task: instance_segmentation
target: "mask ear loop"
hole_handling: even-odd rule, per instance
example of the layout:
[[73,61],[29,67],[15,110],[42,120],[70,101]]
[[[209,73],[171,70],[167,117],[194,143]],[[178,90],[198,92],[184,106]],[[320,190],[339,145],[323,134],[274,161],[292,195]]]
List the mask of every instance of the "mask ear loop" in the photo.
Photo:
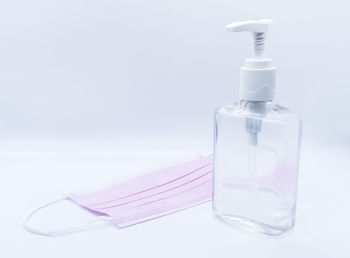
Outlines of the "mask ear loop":
[[[43,205],[40,207],[31,212],[26,219],[23,224],[24,228],[29,232],[40,235],[51,236],[58,236],[76,232],[83,231],[89,229],[89,226],[93,227],[110,224],[113,224],[113,220],[111,217],[99,216],[98,217],[80,225],[73,227],[61,230],[45,230],[37,228],[31,225],[30,224],[30,220],[34,214],[36,214],[38,211],[62,201],[67,200],[67,196]],[[99,224],[96,223],[100,221],[102,221],[105,223]]]

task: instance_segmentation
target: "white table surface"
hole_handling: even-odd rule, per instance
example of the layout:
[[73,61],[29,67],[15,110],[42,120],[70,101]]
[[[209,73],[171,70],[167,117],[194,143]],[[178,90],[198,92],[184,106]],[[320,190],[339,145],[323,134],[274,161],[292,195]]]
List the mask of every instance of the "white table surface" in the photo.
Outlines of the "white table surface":
[[[103,144],[96,142],[85,144],[78,143],[70,144],[45,143],[40,145],[33,142],[25,144],[4,144],[0,151],[0,199],[2,204],[0,222],[0,257],[135,257],[299,257],[350,257],[350,152],[344,149],[327,148],[303,143],[300,168],[296,226],[294,230],[282,238],[272,239],[258,235],[241,232],[226,226],[213,217],[210,203],[205,204],[141,224],[120,230],[110,225],[98,229],[76,233],[58,237],[48,237],[31,234],[23,229],[22,222],[33,209],[45,203],[61,197],[63,193],[93,190],[113,183],[133,173],[171,163],[194,154],[209,154],[210,144],[196,148],[184,141],[164,142],[165,141],[144,141],[140,144],[123,141],[121,145],[116,142]],[[60,229],[89,219],[94,216],[67,201],[39,213],[32,221],[38,225],[54,229]]]

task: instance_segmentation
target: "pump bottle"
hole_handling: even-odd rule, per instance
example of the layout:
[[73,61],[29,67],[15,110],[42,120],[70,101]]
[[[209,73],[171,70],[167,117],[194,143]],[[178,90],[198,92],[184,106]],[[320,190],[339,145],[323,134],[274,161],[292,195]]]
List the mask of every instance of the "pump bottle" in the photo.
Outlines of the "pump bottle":
[[278,236],[292,229],[295,223],[295,217],[301,126],[301,121],[298,115],[286,108],[273,103],[275,88],[275,80],[276,68],[272,66],[272,60],[264,57],[265,41],[268,27],[273,21],[266,19],[264,20],[237,22],[230,24],[226,27],[228,32],[236,32],[247,31],[252,33],[254,44],[254,53],[253,58],[246,59],[240,73],[239,98],[237,103],[224,105],[215,110],[214,180],[213,209],[218,218],[235,227],[272,236]]

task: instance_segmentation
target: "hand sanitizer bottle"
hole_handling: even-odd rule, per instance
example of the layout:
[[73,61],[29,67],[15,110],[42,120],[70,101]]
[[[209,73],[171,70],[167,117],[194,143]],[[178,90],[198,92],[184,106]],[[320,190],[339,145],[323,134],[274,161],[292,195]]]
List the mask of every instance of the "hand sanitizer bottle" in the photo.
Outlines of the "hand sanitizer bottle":
[[295,214],[301,123],[299,116],[288,109],[272,102],[274,98],[276,68],[271,65],[272,60],[264,57],[264,50],[267,27],[273,20],[265,20],[238,22],[230,24],[225,28],[230,32],[250,31],[253,35],[254,45],[254,54],[253,58],[246,59],[240,74],[240,101],[234,104],[227,104],[217,109],[215,113],[215,141],[213,210],[218,217],[229,224],[255,232],[259,232],[271,236],[278,236],[293,228],[295,223]]

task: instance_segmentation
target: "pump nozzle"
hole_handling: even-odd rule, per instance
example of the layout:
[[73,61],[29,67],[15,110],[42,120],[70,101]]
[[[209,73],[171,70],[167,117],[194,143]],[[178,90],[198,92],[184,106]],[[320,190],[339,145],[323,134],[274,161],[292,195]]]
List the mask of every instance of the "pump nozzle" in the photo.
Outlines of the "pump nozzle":
[[252,58],[245,59],[244,65],[241,69],[240,88],[240,96],[241,100],[250,101],[268,101],[273,100],[275,84],[275,69],[272,65],[272,60],[268,58],[264,58],[265,38],[266,40],[267,30],[268,26],[273,22],[271,19],[264,19],[262,20],[252,20],[232,23],[226,26],[226,30],[229,32],[236,32],[247,31],[252,32],[254,41],[254,57]]
[[245,65],[241,68],[240,89],[240,99],[246,102],[247,111],[249,112],[249,116],[246,121],[246,130],[248,134],[249,145],[258,145],[258,134],[261,130],[262,119],[266,113],[266,103],[274,98],[275,78],[275,68],[271,66],[272,60],[264,57],[265,40],[268,26],[273,22],[271,19],[265,19],[261,20],[252,20],[232,23],[226,26],[226,30],[229,32],[238,32],[247,31],[252,32],[254,43],[254,56],[245,60]]
[[269,24],[273,23],[273,20],[269,19],[265,19],[261,20],[257,20],[257,21],[252,20],[240,22],[235,22],[230,24],[226,26],[226,30],[231,33],[235,32],[248,31],[252,32],[254,39],[254,59],[263,59],[263,54],[264,50],[265,40],[267,29]]

